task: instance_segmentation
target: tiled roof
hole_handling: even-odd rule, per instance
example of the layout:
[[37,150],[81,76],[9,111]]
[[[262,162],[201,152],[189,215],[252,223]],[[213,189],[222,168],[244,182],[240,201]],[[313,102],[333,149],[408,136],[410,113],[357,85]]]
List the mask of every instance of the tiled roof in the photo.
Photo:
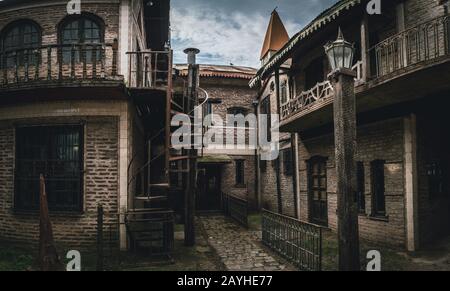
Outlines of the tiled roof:
[[[200,65],[200,77],[212,77],[229,78],[246,79],[250,80],[254,77],[256,73],[256,69],[248,67],[236,66],[212,65]],[[188,65],[184,64],[175,65],[175,69],[179,71],[180,76],[187,76],[188,72]]]

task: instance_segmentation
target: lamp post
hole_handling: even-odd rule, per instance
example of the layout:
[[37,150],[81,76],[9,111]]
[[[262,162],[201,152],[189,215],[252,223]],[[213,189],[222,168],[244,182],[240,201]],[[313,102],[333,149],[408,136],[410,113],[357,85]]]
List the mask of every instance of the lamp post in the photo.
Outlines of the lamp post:
[[360,271],[360,266],[359,233],[358,228],[358,216],[356,198],[356,164],[355,160],[356,144],[356,106],[354,88],[354,80],[356,73],[350,69],[353,63],[354,49],[354,45],[344,40],[344,38],[340,28],[337,41],[325,45],[325,50],[332,68],[329,78],[333,85],[334,91],[334,115],[335,137],[335,153],[337,177],[338,236],[339,248],[339,271]]

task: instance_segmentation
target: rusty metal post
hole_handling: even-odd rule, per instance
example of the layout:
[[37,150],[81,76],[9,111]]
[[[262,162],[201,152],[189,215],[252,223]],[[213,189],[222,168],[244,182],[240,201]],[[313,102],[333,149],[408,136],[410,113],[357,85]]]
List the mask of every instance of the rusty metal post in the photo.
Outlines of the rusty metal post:
[[63,268],[54,243],[53,233],[52,226],[49,214],[48,202],[44,177],[41,173],[40,178],[40,230],[39,253],[39,264],[42,271],[59,271],[63,270]]
[[103,235],[104,215],[104,210],[102,206],[98,204],[97,213],[97,271],[103,271],[104,269],[104,246]]
[[[185,197],[185,246],[195,246],[195,239],[195,200],[197,184],[197,158],[198,152],[194,145],[189,151],[189,157],[188,164],[189,170],[187,186]],[[184,51],[188,56],[189,71],[188,78],[188,90],[187,94],[188,102],[188,111],[189,115],[193,114],[195,115],[194,109],[198,102],[198,97],[197,93],[199,80],[199,67],[196,63],[196,56],[200,51],[197,49],[189,48]],[[195,129],[194,121],[192,121],[192,128],[191,132],[194,133]]]

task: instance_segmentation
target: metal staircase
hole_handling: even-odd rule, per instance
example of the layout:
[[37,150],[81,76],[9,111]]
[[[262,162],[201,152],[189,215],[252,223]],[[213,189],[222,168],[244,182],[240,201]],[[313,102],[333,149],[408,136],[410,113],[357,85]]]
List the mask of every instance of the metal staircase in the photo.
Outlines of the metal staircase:
[[[177,128],[171,126],[172,116],[179,114],[189,115],[193,126],[195,109],[207,103],[209,98],[205,90],[201,92],[205,95],[203,104],[198,104],[199,96],[193,96],[188,88],[183,88],[183,92],[175,94],[173,87],[172,50],[164,52],[146,52],[130,53],[130,79],[129,84],[135,85],[134,91],[141,96],[137,111],[143,121],[148,133],[146,141],[146,162],[134,171],[128,182],[128,189],[135,189],[134,193],[129,193],[133,198],[133,205],[124,217],[131,247],[135,250],[145,249],[152,254],[169,254],[173,247],[175,210],[181,210],[183,206],[183,199],[191,170],[190,163],[191,155],[189,149],[176,149],[171,146],[171,136]],[[155,131],[155,127],[159,124],[152,118],[153,114],[159,117],[164,110],[164,121],[163,126]],[[161,92],[165,95],[162,102],[151,102],[153,95],[158,94],[162,97]],[[130,173],[133,163],[142,164],[134,156],[129,166]],[[132,65],[141,62],[145,65]]]

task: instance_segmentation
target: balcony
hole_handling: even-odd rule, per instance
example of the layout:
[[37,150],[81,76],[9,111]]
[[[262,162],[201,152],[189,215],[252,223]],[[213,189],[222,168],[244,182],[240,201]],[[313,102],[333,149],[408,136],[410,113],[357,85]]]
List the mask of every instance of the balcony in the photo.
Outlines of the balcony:
[[172,74],[172,53],[171,49],[166,51],[147,51],[129,52],[127,53],[129,63],[127,83],[129,88],[136,89],[152,89],[165,91],[169,86],[170,81]]
[[448,16],[437,18],[404,31],[388,38],[374,46],[370,51],[372,59],[375,58],[375,74],[374,78],[379,82],[382,80],[393,78],[397,75],[406,73],[415,69],[420,68],[429,64],[438,62],[442,60],[448,59],[450,55],[449,48],[450,43],[449,34],[450,25]]
[[80,44],[58,45],[51,45],[0,52],[0,91],[5,92],[15,90],[42,88],[52,88],[65,86],[72,87],[88,87],[98,85],[106,86],[109,84],[114,84],[123,83],[123,78],[118,76],[117,67],[118,55],[117,42],[110,44]]
[[[430,95],[450,90],[450,53],[449,49],[450,43],[449,33],[450,27],[449,16],[436,18],[394,35],[378,43],[367,52],[367,59],[370,63],[365,65],[362,61],[357,62],[353,68],[357,74],[355,85],[358,112],[364,112],[381,108],[387,106],[410,101]],[[313,88],[300,94],[281,107],[281,131],[300,131],[332,122],[333,89],[329,81],[324,81]],[[364,80],[363,70],[372,67],[372,73],[368,72],[368,78]]]

